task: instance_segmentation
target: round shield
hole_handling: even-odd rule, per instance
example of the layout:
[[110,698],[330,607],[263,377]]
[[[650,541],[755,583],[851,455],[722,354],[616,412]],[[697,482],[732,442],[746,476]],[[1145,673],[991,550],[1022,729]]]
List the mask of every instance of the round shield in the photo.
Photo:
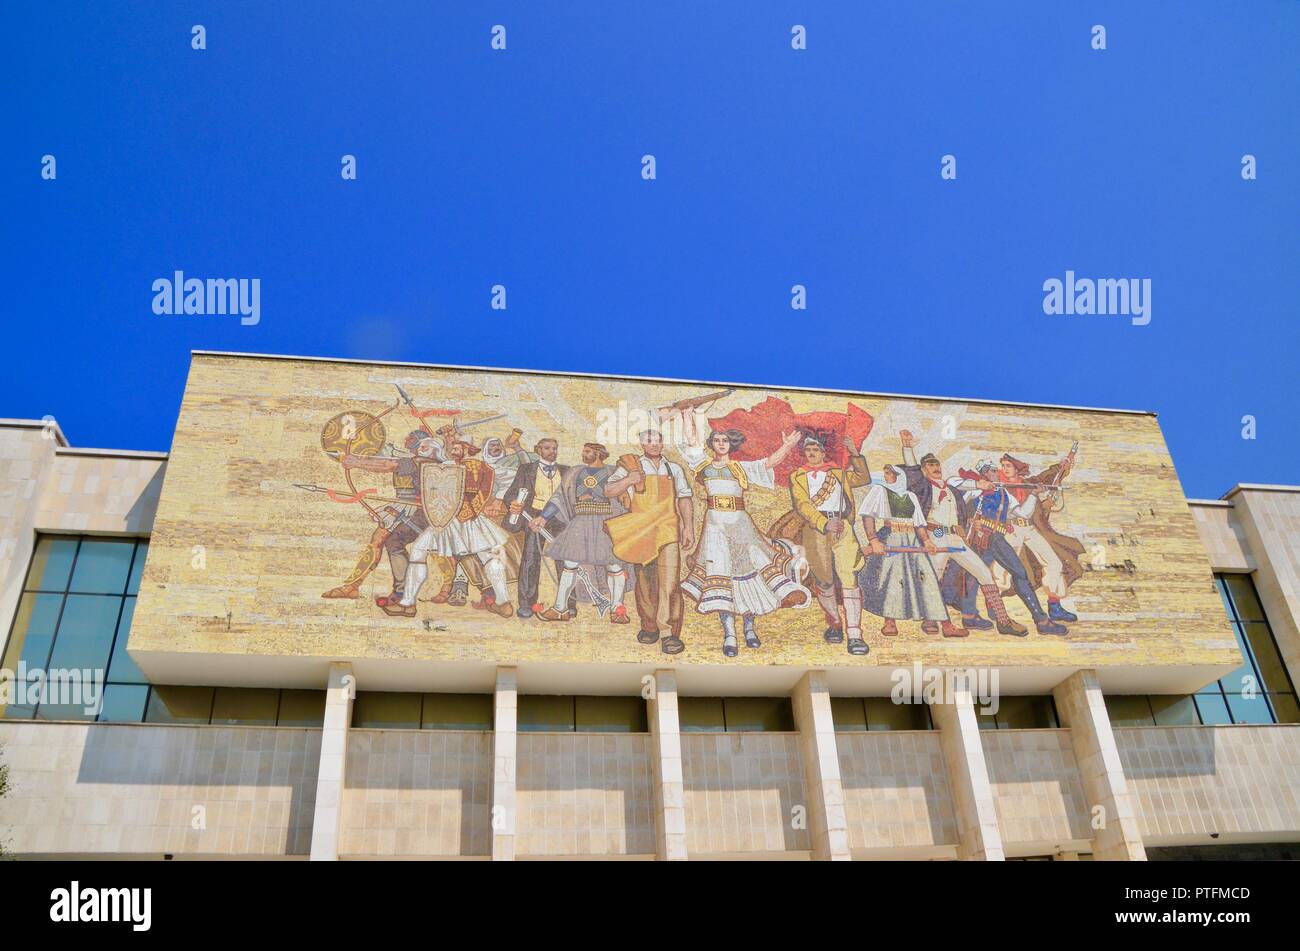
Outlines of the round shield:
[[385,446],[386,432],[382,422],[372,415],[364,412],[349,411],[337,415],[326,422],[321,432],[321,445],[325,451],[338,453],[349,452],[355,455],[367,456],[376,454]]

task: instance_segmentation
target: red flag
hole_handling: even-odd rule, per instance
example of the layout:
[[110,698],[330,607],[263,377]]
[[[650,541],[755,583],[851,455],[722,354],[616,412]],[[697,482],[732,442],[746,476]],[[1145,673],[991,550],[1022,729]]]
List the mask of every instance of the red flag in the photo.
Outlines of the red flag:
[[[770,397],[752,409],[737,409],[720,418],[709,418],[713,430],[737,429],[746,436],[745,443],[732,456],[743,461],[766,458],[779,448],[783,434],[798,430],[804,438],[812,436],[824,442],[828,461],[842,467],[848,464],[849,451],[845,443],[847,437],[859,448],[871,430],[874,421],[870,415],[850,402],[846,412],[820,411],[797,415],[787,401],[776,397]],[[778,485],[788,485],[791,472],[803,464],[802,446],[797,446],[776,468],[775,477]]]

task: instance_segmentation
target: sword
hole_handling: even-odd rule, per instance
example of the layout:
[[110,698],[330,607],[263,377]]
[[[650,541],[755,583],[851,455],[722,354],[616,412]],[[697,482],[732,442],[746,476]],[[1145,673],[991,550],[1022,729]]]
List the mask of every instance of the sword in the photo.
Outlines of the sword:
[[[610,607],[612,603],[610,599],[601,594],[595,587],[584,566],[578,565],[576,572],[578,579],[583,585],[597,609],[599,617],[603,617]],[[547,542],[552,542],[556,539],[544,526],[542,528],[533,529]]]

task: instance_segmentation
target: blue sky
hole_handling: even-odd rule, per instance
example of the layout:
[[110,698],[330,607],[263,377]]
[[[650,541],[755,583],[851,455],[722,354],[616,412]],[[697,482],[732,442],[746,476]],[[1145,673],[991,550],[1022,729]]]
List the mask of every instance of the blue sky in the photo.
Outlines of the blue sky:
[[[1214,498],[1238,481],[1300,483],[1300,442],[1294,400],[1300,346],[1300,4],[1278,0],[1241,3],[864,3],[324,2],[302,5],[237,2],[76,4],[43,0],[9,5],[3,37],[0,299],[10,357],[0,383],[0,417],[57,417],[75,446],[167,449],[192,348],[669,376],[1156,410],[1187,493]],[[261,278],[261,323],[247,328],[231,317],[155,316],[151,283],[179,268],[191,276]],[[1070,269],[1081,276],[1152,279],[1152,321],[1043,314],[1043,282]],[[807,286],[808,311],[790,310],[792,284]],[[342,154],[357,156],[358,180],[340,179]],[[507,285],[508,310],[489,308],[494,283]],[[506,25],[508,50],[490,50],[490,28]],[[791,50],[791,25],[807,27],[808,50]],[[642,181],[640,157],[656,155],[658,180]],[[1241,180],[1244,153],[1258,157],[1258,180]],[[1091,25],[1107,27],[1107,50],[1090,49]],[[957,156],[957,180],[940,179],[942,155]],[[190,27],[207,27],[207,50],[190,49]],[[41,179],[42,155],[56,156],[58,179]],[[1245,414],[1257,418],[1257,439],[1240,438]]]

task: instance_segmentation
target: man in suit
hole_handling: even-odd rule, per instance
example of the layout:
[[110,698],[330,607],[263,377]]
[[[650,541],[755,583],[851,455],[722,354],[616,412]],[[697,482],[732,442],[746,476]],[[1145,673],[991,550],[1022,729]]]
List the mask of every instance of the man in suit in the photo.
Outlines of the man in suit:
[[[538,602],[540,579],[545,542],[541,535],[529,529],[532,519],[539,517],[571,467],[557,463],[559,444],[554,438],[543,438],[533,448],[539,459],[520,463],[514,479],[503,498],[509,508],[503,527],[510,533],[526,532],[518,579],[519,608],[516,615],[523,620],[531,617]],[[551,521],[545,525],[553,536],[559,529],[558,523]],[[576,612],[576,591],[570,599],[569,610]]]
[[795,470],[790,477],[790,493],[794,512],[802,522],[799,539],[809,565],[817,598],[828,622],[823,638],[830,644],[842,643],[848,630],[848,653],[856,655],[867,654],[867,646],[861,634],[862,596],[854,575],[862,563],[862,555],[853,524],[855,507],[853,489],[871,483],[867,462],[847,439],[848,467],[840,467],[828,462],[825,442],[812,435],[803,440],[804,465]]

